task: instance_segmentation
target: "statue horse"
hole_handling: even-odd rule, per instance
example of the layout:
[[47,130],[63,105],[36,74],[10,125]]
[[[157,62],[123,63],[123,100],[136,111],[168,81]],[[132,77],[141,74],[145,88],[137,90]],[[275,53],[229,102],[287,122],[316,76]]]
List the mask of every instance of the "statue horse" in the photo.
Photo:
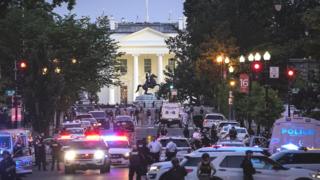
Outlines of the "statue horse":
[[160,84],[157,84],[156,80],[154,79],[158,77],[157,76],[153,74],[149,75],[147,73],[146,78],[146,80],[144,84],[143,85],[139,84],[137,87],[136,93],[137,92],[138,92],[141,86],[144,91],[145,91],[144,94],[149,94],[148,91],[149,88],[152,89],[157,86],[161,87],[160,86]]

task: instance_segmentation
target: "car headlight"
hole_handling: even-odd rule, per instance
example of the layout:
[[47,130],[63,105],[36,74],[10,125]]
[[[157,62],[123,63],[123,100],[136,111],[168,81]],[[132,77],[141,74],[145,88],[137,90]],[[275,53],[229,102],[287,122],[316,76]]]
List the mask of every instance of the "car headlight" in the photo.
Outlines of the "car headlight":
[[104,159],[105,155],[103,151],[99,150],[97,150],[94,154],[94,159]]
[[71,151],[67,151],[65,154],[65,159],[69,161],[71,161],[75,159],[76,155],[75,151],[69,150]]
[[128,152],[124,154],[124,157],[128,158],[130,155],[130,153]]
[[159,171],[161,167],[161,166],[152,165],[150,168],[150,171]]
[[310,173],[311,177],[315,179],[320,179],[320,172],[315,172],[317,173]]

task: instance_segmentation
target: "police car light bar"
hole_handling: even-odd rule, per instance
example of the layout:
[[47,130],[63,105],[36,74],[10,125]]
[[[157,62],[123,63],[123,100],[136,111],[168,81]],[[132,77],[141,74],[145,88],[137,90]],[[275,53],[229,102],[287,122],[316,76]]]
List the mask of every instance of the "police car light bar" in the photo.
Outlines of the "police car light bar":
[[102,137],[104,141],[126,141],[129,139],[125,136],[121,136],[109,135],[108,136],[104,136]]
[[57,139],[71,139],[71,135],[62,135]]
[[87,137],[86,135],[86,140],[100,140],[100,136],[98,135],[88,135]]

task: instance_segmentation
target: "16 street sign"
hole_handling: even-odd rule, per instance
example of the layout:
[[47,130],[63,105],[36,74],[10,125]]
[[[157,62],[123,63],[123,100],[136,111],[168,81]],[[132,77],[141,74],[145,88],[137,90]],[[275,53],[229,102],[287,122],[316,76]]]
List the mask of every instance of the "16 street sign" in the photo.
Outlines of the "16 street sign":
[[249,85],[250,81],[249,83],[249,78],[248,74],[245,73],[241,73],[243,74],[240,74],[240,80],[239,78],[240,82],[240,91],[241,93],[245,93],[248,94],[249,90]]

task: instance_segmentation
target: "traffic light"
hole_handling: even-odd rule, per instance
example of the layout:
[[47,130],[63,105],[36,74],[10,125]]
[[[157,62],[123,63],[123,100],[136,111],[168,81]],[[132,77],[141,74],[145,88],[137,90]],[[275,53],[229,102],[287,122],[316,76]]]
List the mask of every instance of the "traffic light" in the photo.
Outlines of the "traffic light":
[[291,80],[295,78],[296,74],[295,69],[291,68],[288,68],[286,72],[286,74],[289,80]]
[[24,71],[28,68],[28,65],[26,60],[23,59],[17,62],[19,63],[17,65],[19,70]]
[[252,72],[256,73],[257,74],[262,72],[263,68],[263,64],[259,61],[255,61],[251,63],[251,68]]

